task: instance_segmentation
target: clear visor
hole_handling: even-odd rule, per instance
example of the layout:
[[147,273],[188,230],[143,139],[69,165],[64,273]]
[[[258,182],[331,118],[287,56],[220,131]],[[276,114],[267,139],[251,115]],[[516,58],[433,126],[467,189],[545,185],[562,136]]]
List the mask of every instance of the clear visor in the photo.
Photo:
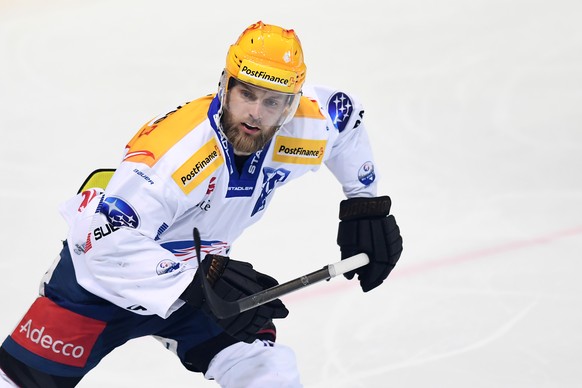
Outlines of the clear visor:
[[258,127],[279,127],[291,120],[295,114],[299,104],[301,93],[291,94],[272,90],[254,85],[241,81],[230,75],[229,74],[223,97],[223,108],[239,120]]

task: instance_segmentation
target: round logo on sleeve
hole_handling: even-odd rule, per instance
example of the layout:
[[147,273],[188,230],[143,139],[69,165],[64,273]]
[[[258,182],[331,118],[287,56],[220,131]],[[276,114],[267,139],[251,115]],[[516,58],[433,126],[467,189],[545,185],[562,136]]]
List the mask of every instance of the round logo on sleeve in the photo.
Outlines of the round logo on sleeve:
[[372,162],[370,161],[366,161],[360,168],[358,172],[358,178],[361,183],[367,186],[371,184],[375,181],[375,177],[374,166]]
[[101,205],[100,212],[106,216],[108,220],[113,226],[120,227],[124,226],[126,227],[137,228],[139,225],[139,218],[136,212],[129,204],[119,197],[112,196],[105,198]]
[[160,275],[173,272],[179,269],[180,268],[180,264],[171,260],[165,259],[157,263],[156,272],[159,276]]

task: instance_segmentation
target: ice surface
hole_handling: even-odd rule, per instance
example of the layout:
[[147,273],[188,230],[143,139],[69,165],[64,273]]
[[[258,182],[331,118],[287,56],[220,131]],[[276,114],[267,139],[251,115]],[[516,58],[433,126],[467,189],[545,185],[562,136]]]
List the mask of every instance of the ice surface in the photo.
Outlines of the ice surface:
[[[308,82],[332,85],[360,96],[366,104],[366,121],[376,154],[381,194],[389,194],[406,243],[399,265],[384,286],[364,295],[355,284],[340,277],[285,298],[291,316],[278,324],[279,340],[295,348],[305,387],[404,387],[409,388],[582,387],[582,284],[579,279],[582,268],[582,6],[579,1],[393,1],[295,1],[284,6],[268,1],[242,2],[224,1],[209,9],[189,0],[0,1],[0,212],[3,224],[0,243],[1,337],[9,334],[35,297],[39,280],[57,253],[66,228],[57,211],[58,204],[76,191],[86,175],[96,167],[116,167],[125,143],[144,122],[178,104],[215,91],[227,48],[247,25],[258,20],[294,28],[303,42],[308,68]],[[231,253],[238,259],[252,259],[257,267],[285,281],[339,260],[335,237],[341,189],[324,169],[280,190],[262,222],[250,228]],[[190,387],[217,386],[183,369],[176,358],[151,338],[134,340],[111,354],[82,382],[81,387]]]

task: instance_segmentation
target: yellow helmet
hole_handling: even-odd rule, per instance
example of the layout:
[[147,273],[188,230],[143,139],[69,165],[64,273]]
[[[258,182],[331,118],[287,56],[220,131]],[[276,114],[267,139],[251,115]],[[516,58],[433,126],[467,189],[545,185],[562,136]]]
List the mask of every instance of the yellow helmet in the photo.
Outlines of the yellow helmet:
[[300,41],[293,29],[286,29],[273,25],[265,24],[260,21],[251,25],[243,32],[235,43],[231,45],[227,55],[225,70],[232,76],[241,81],[264,88],[290,94],[296,94],[300,92],[305,80],[306,68],[303,58],[303,52]]

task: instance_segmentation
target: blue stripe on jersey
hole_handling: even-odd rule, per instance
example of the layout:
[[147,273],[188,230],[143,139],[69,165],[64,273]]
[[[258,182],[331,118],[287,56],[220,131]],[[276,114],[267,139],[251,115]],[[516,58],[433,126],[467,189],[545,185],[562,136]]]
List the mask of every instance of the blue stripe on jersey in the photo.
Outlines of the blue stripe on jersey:
[[209,108],[208,115],[210,123],[216,134],[220,140],[220,143],[226,156],[226,162],[229,168],[229,183],[226,198],[239,197],[251,197],[257,185],[263,163],[271,142],[271,140],[260,150],[246,160],[240,176],[236,168],[233,148],[218,127],[218,113],[220,109],[220,102],[217,95],[211,103]]

